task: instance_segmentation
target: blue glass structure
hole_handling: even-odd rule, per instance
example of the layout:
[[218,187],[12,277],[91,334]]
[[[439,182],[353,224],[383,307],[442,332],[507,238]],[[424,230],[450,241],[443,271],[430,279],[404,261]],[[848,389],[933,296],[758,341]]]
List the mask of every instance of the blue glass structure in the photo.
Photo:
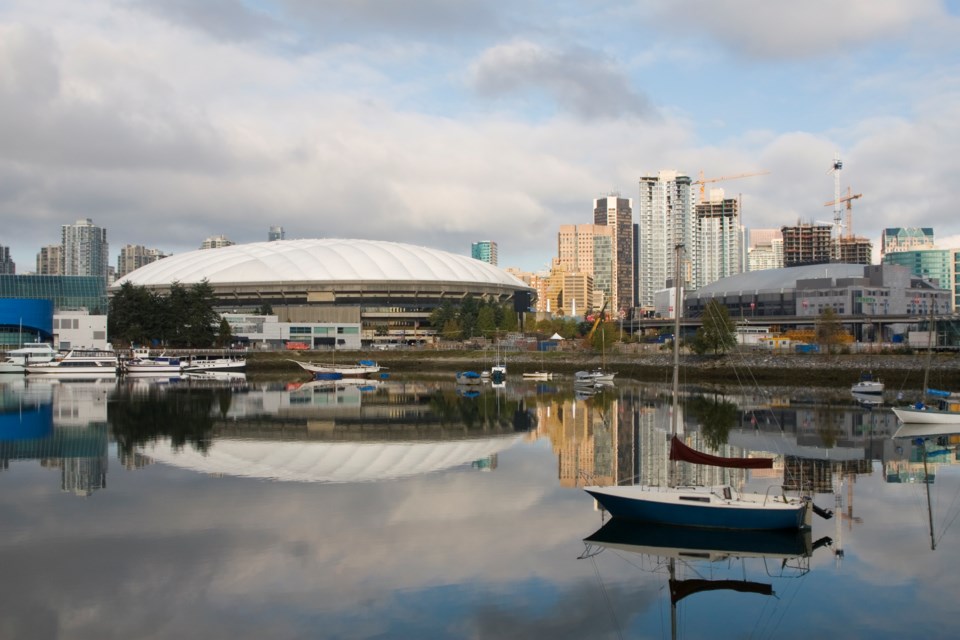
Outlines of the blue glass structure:
[[51,342],[53,338],[52,334],[53,316],[53,304],[51,300],[43,299],[30,299],[0,298],[0,345],[9,348],[16,348],[25,343],[37,341],[44,342]]

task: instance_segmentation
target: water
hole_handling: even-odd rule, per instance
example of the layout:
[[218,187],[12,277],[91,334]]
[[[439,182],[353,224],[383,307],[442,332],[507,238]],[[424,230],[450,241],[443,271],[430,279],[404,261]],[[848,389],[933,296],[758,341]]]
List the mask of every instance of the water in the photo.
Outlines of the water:
[[[660,478],[669,404],[665,387],[622,382],[596,396],[579,396],[564,383],[522,383],[511,378],[503,389],[459,391],[444,378],[316,387],[280,383],[124,381],[63,383],[1,379],[0,564],[6,577],[0,588],[0,638],[636,638],[681,637],[953,637],[960,583],[956,519],[960,486],[955,445],[931,458],[935,551],[931,547],[927,503],[918,448],[890,437],[898,426],[889,410],[865,410],[840,393],[805,389],[762,390],[687,389],[681,424],[695,443],[725,439],[738,447],[778,447],[818,488],[817,505],[841,511],[839,520],[816,520],[810,541],[760,540],[787,551],[785,558],[752,554],[712,561],[673,557],[675,596],[683,586],[735,587],[694,593],[671,605],[669,554],[585,542],[605,521],[581,486],[586,478]],[[783,481],[783,464],[774,478],[752,477],[747,486],[763,488]],[[649,543],[627,531],[604,543]],[[807,554],[804,544],[831,542]]]

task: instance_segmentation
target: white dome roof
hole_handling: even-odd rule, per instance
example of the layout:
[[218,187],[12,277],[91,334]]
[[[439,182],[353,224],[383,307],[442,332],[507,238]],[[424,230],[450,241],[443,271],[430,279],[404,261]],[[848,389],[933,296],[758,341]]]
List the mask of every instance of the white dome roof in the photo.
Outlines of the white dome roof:
[[204,473],[285,481],[334,483],[379,481],[419,475],[470,464],[506,450],[521,440],[521,434],[502,437],[434,442],[337,442],[271,441],[216,439],[205,453],[189,447],[176,450],[166,438],[142,447],[142,452],[157,462]]
[[211,284],[330,281],[354,282],[377,281],[409,282],[413,281],[462,282],[499,285],[527,289],[523,282],[495,266],[469,257],[428,248],[390,242],[341,239],[303,239],[232,245],[227,247],[192,251],[162,259],[127,274],[114,284],[115,289],[127,281],[136,286],[162,286],[177,282],[186,285],[198,283],[205,279]]

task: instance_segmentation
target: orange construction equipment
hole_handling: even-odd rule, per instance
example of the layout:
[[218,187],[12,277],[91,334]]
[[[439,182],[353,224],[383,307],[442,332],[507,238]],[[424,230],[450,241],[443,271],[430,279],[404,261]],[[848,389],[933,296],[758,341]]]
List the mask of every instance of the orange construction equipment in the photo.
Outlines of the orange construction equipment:
[[846,196],[842,197],[837,200],[833,200],[825,203],[824,206],[833,206],[838,204],[845,203],[847,215],[846,226],[846,237],[852,237],[852,201],[856,199],[861,198],[864,194],[852,194],[850,189],[848,186],[848,193]]
[[746,173],[712,178],[703,178],[703,171],[700,171],[699,179],[690,183],[696,185],[700,185],[699,194],[699,202],[704,202],[705,198],[705,184],[710,183],[728,180],[769,174],[769,171],[763,171],[750,173]]

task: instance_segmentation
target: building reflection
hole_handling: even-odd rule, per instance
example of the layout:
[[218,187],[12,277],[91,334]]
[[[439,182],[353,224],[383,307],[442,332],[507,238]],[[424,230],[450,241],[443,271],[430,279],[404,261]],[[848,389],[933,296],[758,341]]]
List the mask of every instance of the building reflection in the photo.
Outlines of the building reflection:
[[[678,432],[687,445],[727,457],[774,457],[774,467],[768,471],[715,468],[702,465],[679,465],[680,484],[711,485],[728,483],[739,488],[753,481],[816,493],[836,493],[845,482],[849,493],[858,476],[872,473],[877,462],[888,478],[916,476],[916,453],[913,462],[904,462],[903,446],[892,439],[898,420],[887,408],[862,406],[842,394],[814,394],[806,390],[787,389],[775,394],[765,391],[749,394],[714,388],[706,389],[688,388],[683,391],[678,418]],[[671,423],[672,401],[668,385],[622,385],[586,399],[560,395],[542,399],[536,407],[540,434],[550,438],[558,459],[559,481],[563,487],[581,487],[588,484],[629,484],[666,485],[669,465],[667,441]]]
[[[110,419],[121,451],[130,459],[139,455],[158,462],[213,475],[242,476],[301,482],[366,482],[410,476],[455,467],[484,471],[497,470],[499,453],[524,438],[529,438],[536,423],[523,395],[489,387],[472,398],[459,393],[447,382],[359,381],[328,381],[252,386],[225,395],[215,393],[205,402],[184,402],[184,394],[195,396],[202,391],[181,385],[157,387],[152,395],[140,388],[118,407]],[[178,413],[179,441],[169,419],[151,427],[143,417],[163,411],[160,407],[190,406],[197,410],[191,414]]]
[[113,391],[113,384],[94,381],[83,383],[63,383],[47,380],[29,382],[21,377],[0,381],[0,468],[8,470],[11,461],[36,460],[42,468],[59,471],[61,490],[80,496],[90,496],[97,490],[105,488],[108,464],[107,396]]

